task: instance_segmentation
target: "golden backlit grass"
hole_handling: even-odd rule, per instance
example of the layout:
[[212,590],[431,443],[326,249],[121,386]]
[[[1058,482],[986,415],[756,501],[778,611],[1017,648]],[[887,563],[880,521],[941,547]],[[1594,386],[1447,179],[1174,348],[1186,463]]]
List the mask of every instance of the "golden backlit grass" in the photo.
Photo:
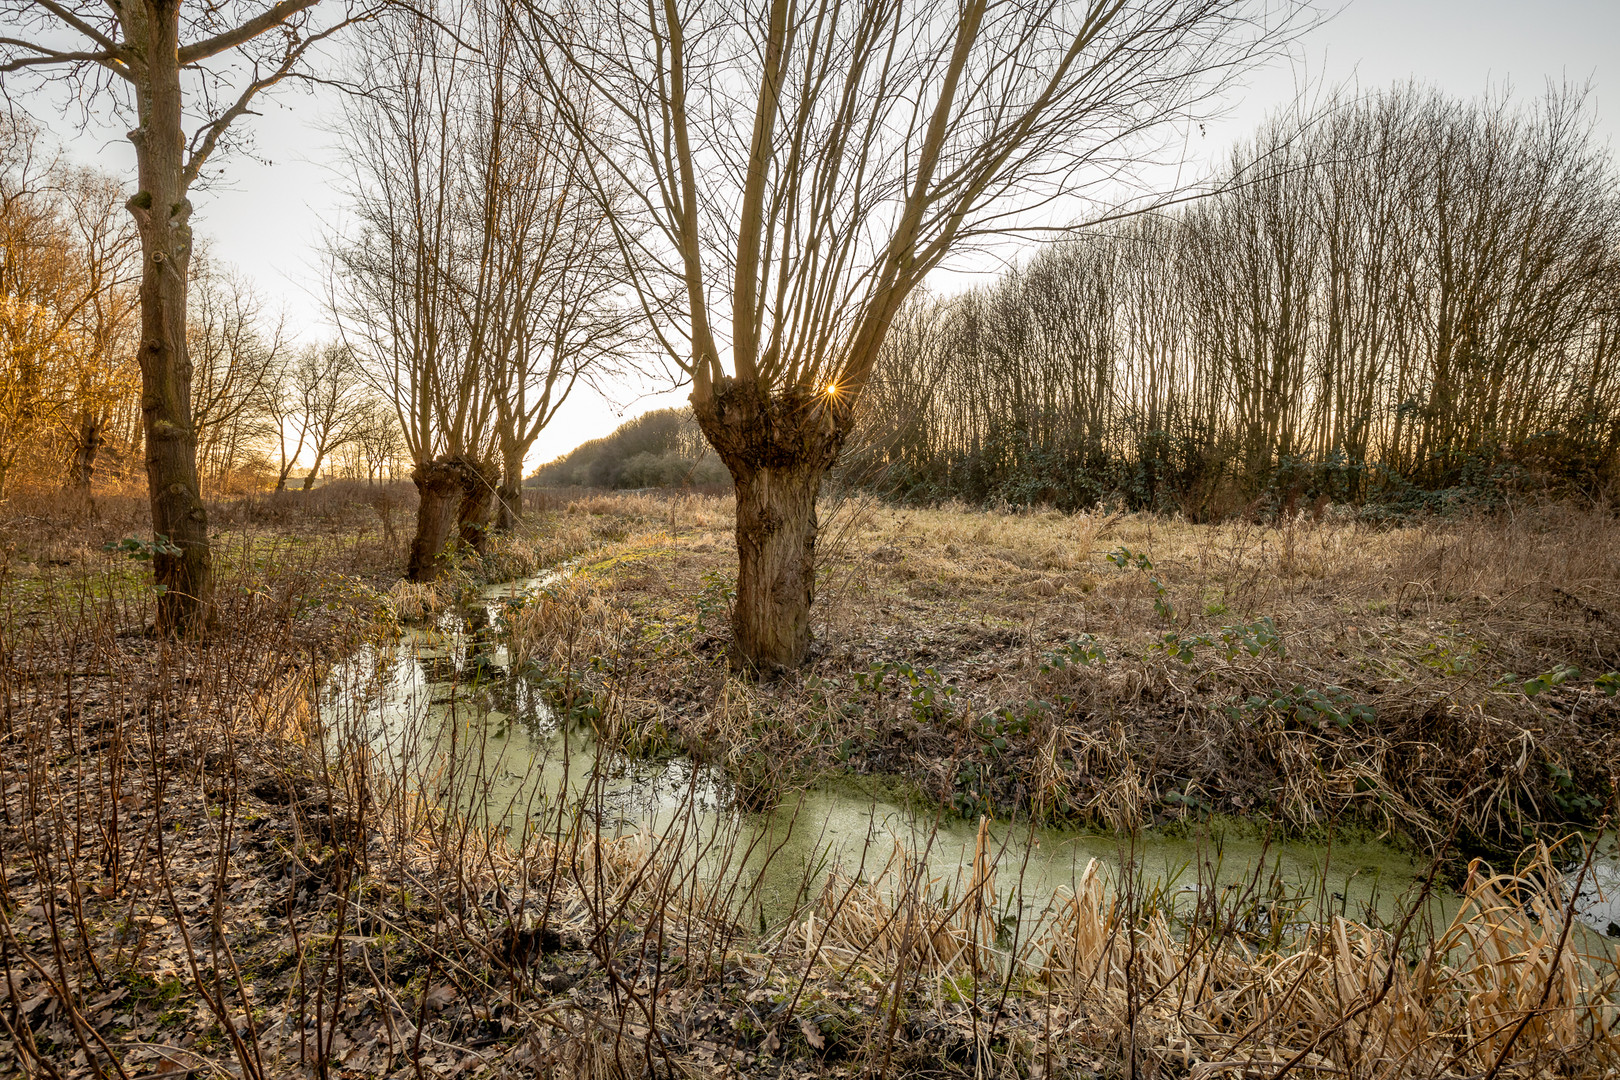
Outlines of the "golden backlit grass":
[[[595,495],[558,507],[556,526],[597,538],[575,565],[594,602],[624,612],[631,625],[581,649],[627,657],[610,683],[627,746],[699,748],[730,761],[814,756],[824,765],[903,773],[938,799],[1127,826],[1165,813],[1266,811],[1294,829],[1358,818],[1433,844],[1454,833],[1514,849],[1525,836],[1561,823],[1595,820],[1611,797],[1620,713],[1600,678],[1620,667],[1620,526],[1610,512],[1557,506],[1392,526],[1363,523],[1349,513],[1203,525],[1154,515],[999,513],[960,507],[896,508],[859,495],[823,504],[813,658],[800,676],[762,684],[728,670],[728,589],[736,577],[730,500],[696,496]],[[883,690],[858,685],[876,664],[885,671]],[[963,768],[982,769],[964,792]]]

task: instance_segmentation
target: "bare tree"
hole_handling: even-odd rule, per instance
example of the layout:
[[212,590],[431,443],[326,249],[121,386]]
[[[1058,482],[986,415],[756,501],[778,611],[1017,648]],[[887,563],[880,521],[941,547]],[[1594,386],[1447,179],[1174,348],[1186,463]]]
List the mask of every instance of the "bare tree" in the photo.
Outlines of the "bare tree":
[[122,212],[123,190],[113,179],[87,170],[74,170],[65,177],[66,218],[82,283],[82,300],[74,315],[78,355],[70,392],[72,407],[65,426],[72,451],[67,476],[68,488],[80,506],[93,509],[91,487],[98,454],[118,413],[139,399],[139,375],[131,361],[135,353],[138,322],[139,238],[128,216]]
[[433,580],[464,503],[499,483],[494,467],[488,463],[494,403],[483,354],[473,348],[464,314],[479,307],[465,295],[463,253],[483,245],[466,231],[485,216],[464,206],[466,156],[476,153],[463,138],[463,122],[471,109],[466,53],[454,40],[471,18],[464,8],[456,19],[444,11],[438,21],[402,10],[374,22],[357,43],[359,79],[367,92],[346,104],[344,126],[351,150],[350,203],[359,228],[330,249],[333,309],[344,339],[395,406],[418,488],[418,518],[406,572],[411,581]]
[[307,410],[307,428],[314,457],[301,489],[307,491],[312,488],[322,463],[329,455],[358,438],[367,400],[361,392],[358,367],[350,350],[339,342],[307,349],[299,361],[297,379],[300,395]]
[[369,395],[363,400],[356,442],[368,482],[392,478],[397,464],[406,453],[406,448],[392,402],[375,395]]
[[532,83],[510,77],[512,25],[503,13],[497,22],[500,70],[491,75],[491,131],[486,169],[504,190],[506,228],[492,231],[502,278],[492,309],[501,313],[490,358],[496,381],[496,432],[501,464],[497,528],[509,531],[521,517],[524,459],[582,377],[595,382],[614,369],[637,336],[642,312],[623,295],[624,279],[611,231],[586,185],[582,146],[553,114]]
[[179,0],[0,0],[0,18],[9,28],[0,43],[0,68],[8,95],[24,81],[34,89],[53,84],[87,102],[110,96],[118,113],[133,112],[138,120],[129,135],[137,156],[137,191],[126,203],[139,231],[142,253],[140,362],[148,476],[154,532],[167,540],[152,561],[159,590],[158,629],[166,633],[194,633],[209,622],[213,582],[206,513],[200,491],[187,344],[187,288],[192,250],[190,189],[258,95],[299,71],[311,48],[357,16],[350,8],[323,26],[311,16],[318,0],[231,0],[187,9]]
[[[540,87],[520,69],[513,15],[505,4],[484,2],[473,8],[478,54],[462,72],[473,100],[463,138],[480,151],[465,182],[482,197],[465,202],[483,215],[467,232],[478,238],[476,272],[465,274],[470,346],[481,353],[494,384],[495,442],[501,468],[501,484],[491,495],[498,508],[497,528],[510,529],[520,517],[524,457],[582,377],[598,378],[625,348],[641,314],[623,295],[623,280],[611,231],[584,183],[583,147],[554,113]],[[485,517],[480,507],[463,507],[462,522],[470,530],[481,528]],[[476,542],[479,533],[469,530],[465,538]]]
[[40,152],[36,131],[21,125],[6,132],[5,157],[0,175],[0,340],[5,346],[0,355],[0,495],[4,494],[13,469],[25,449],[51,424],[59,406],[58,393],[71,352],[63,309],[72,305],[72,262],[64,246],[59,209],[52,195],[51,164]]
[[274,421],[274,402],[281,392],[282,369],[290,349],[285,336],[284,320],[266,312],[263,300],[249,280],[235,268],[221,266],[200,252],[194,259],[189,307],[188,356],[193,365],[191,412],[200,479],[223,488],[246,456],[268,442]]
[[[1614,299],[1620,288],[1620,174],[1595,136],[1585,96],[1568,88],[1520,106],[1498,96],[1464,103],[1412,87],[1398,87],[1307,114],[1278,117],[1236,150],[1210,197],[1175,210],[1088,229],[1072,243],[1050,246],[994,283],[898,321],[879,362],[863,421],[869,453],[893,452],[907,491],[1086,508],[1103,498],[1200,515],[1234,509],[1262,496],[1350,501],[1381,492],[1399,502],[1456,487],[1481,493],[1479,478],[1511,465],[1598,491],[1620,474],[1620,349]],[[901,401],[915,402],[913,420],[893,416]]]
[[308,439],[312,412],[308,390],[302,379],[304,353],[300,352],[282,365],[275,381],[276,386],[267,403],[267,415],[276,439],[278,459],[275,491],[285,491],[287,479],[302,453]]
[[38,152],[37,133],[26,123],[10,126],[0,148],[0,344],[0,491],[20,454],[46,451],[53,465],[60,466],[55,450],[68,445],[67,485],[79,506],[90,508],[90,481],[97,451],[114,414],[135,395],[124,361],[132,350],[135,253],[133,230],[117,206],[122,200],[115,182],[87,170],[66,168]]
[[[798,665],[809,646],[816,531],[815,501],[824,472],[835,461],[892,321],[927,274],[962,249],[1017,233],[1090,182],[1116,178],[1139,149],[1135,137],[1192,111],[1230,73],[1285,40],[1301,18],[1295,5],[1216,0],[1021,4],[997,0],[933,0],[929,2],[650,4],[610,0],[561,14],[535,9],[531,21],[538,65],[565,111],[571,107],[565,88],[582,79],[608,112],[601,121],[570,111],[599,182],[636,193],[634,209],[616,213],[621,246],[670,357],[692,380],[693,411],[736,482],[739,567],[734,629],[740,657],[763,668]],[[681,283],[680,305],[663,304],[660,276]]]
[[622,271],[595,199],[580,189],[581,147],[512,62],[512,25],[503,7],[467,1],[442,3],[433,15],[401,10],[375,24],[362,40],[364,94],[349,102],[345,125],[353,150],[352,200],[359,229],[332,249],[334,306],[343,334],[394,405],[415,466],[420,508],[407,573],[414,580],[431,580],[452,535],[475,549],[482,545],[491,506],[500,494],[502,523],[509,526],[520,511],[522,459],[579,379],[611,359],[625,340],[633,313],[618,295]]

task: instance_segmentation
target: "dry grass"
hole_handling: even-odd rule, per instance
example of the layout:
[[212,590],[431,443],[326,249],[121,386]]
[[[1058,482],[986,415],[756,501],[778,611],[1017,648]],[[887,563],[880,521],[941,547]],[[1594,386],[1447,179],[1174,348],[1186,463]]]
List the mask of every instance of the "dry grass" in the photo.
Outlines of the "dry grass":
[[[586,651],[629,654],[611,687],[635,746],[670,745],[735,758],[810,749],[805,765],[903,773],[949,806],[1092,820],[1115,827],[1193,811],[1273,814],[1300,831],[1354,818],[1432,845],[1457,831],[1482,850],[1514,851],[1526,834],[1595,819],[1611,798],[1620,711],[1595,678],[1620,667],[1620,525],[1609,513],[1554,506],[1484,518],[1374,528],[1348,517],[1200,525],[1148,515],[1100,516],[894,508],[851,497],[824,514],[816,656],[801,678],[763,687],[738,681],[724,667],[728,590],[735,572],[729,500],[600,495],[567,504],[561,520],[588,519],[604,545],[581,565],[593,599],[622,609],[636,624]],[[1580,672],[1532,697],[1523,683],[1573,666]],[[877,665],[886,671],[882,690],[857,685]]]
[[1240,908],[1257,911],[1246,897],[1225,911],[1215,904],[1182,918],[1138,905],[1128,891],[1111,887],[1096,860],[1089,863],[1072,892],[1051,898],[1035,921],[1010,942],[984,914],[999,910],[992,846],[982,828],[977,856],[953,890],[928,880],[900,853],[874,883],[833,877],[816,908],[782,940],[813,965],[890,980],[906,969],[950,996],[990,1001],[1010,987],[1038,1002],[1055,1029],[1043,1051],[1064,1058],[1080,1049],[1107,1050],[1145,1075],[1323,1075],[1369,1077],[1524,1075],[1610,1075],[1620,1064],[1620,1034],[1614,1031],[1620,975],[1613,952],[1570,933],[1572,915],[1545,847],[1521,875],[1497,875],[1476,863],[1455,916],[1436,931],[1407,921],[1379,930],[1334,915],[1292,924],[1280,939],[1254,946],[1232,931]]
[[[468,566],[442,592],[384,588],[385,530],[333,512],[332,522],[241,527],[228,546],[221,634],[208,644],[172,644],[119,633],[144,611],[139,582],[86,533],[15,523],[0,626],[0,1074],[36,1077],[431,1075],[582,1077],[748,1075],[1475,1078],[1620,1076],[1615,951],[1574,926],[1563,853],[1539,849],[1511,876],[1472,864],[1455,917],[1433,924],[1422,890],[1380,926],[1275,906],[1255,890],[1200,889],[1190,910],[1093,864],[1070,893],[1029,898],[985,830],[959,879],[932,878],[916,848],[896,850],[886,872],[835,874],[780,926],[758,928],[762,840],[740,824],[708,826],[694,796],[660,828],[622,834],[601,816],[604,756],[576,796],[534,803],[532,831],[505,833],[455,809],[492,796],[502,763],[469,742],[424,773],[420,755],[379,755],[356,714],[314,691],[327,661],[390,638],[393,618],[440,610],[479,581]],[[688,747],[765,801],[794,770],[846,768],[907,774],[943,803],[1096,820],[1124,829],[1165,814],[1266,809],[1302,825],[1351,817],[1391,823],[1418,837],[1544,824],[1579,788],[1554,786],[1553,762],[1584,785],[1612,760],[1613,706],[1590,679],[1615,665],[1616,542],[1609,519],[1554,508],[1515,518],[1374,531],[1349,522],[1203,528],[1158,519],[899,511],[852,500],[828,515],[822,650],[802,678],[766,685],[731,675],[724,661],[731,507],[717,498],[590,497],[546,509],[546,528],[498,551],[482,570],[528,572],[568,556],[578,572],[507,614],[513,662],[543,668],[565,704],[589,702],[605,740],[643,752]],[[1277,704],[1229,716],[1226,698],[1333,684],[1378,707],[1376,721],[1317,727]],[[1284,648],[1225,656],[1220,644],[1196,645],[1185,663],[1163,645],[1272,617]],[[1562,664],[1584,671],[1533,697],[1497,681]],[[1104,660],[1053,662],[1085,633]],[[1151,571],[1107,561],[1120,546],[1148,555]]]

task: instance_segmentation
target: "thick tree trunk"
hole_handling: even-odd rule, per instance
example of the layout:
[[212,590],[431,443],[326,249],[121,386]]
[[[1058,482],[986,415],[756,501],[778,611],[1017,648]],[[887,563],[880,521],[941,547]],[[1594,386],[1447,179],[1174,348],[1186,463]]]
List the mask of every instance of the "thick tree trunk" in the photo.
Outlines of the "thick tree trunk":
[[178,3],[148,3],[142,85],[138,88],[139,126],[128,135],[136,150],[139,190],[127,203],[141,237],[143,262],[139,292],[142,334],[138,354],[142,377],[142,408],[153,531],[161,540],[152,560],[157,592],[157,631],[164,634],[196,634],[212,620],[213,577],[206,510],[201,499],[196,457],[197,441],[191,413],[191,364],[187,351],[187,279],[192,243],[182,157],[185,148],[178,53]]
[[469,461],[463,465],[463,494],[457,521],[459,539],[462,544],[481,554],[486,551],[491,514],[500,477],[494,466],[488,463]]
[[781,468],[760,468],[735,483],[739,567],[734,614],[734,630],[737,652],[752,665],[763,669],[796,667],[802,662],[811,643],[810,612],[814,597],[817,520],[815,502],[824,470],[804,465]]
[[314,484],[318,468],[321,463],[318,457],[304,479],[301,486],[301,490],[307,492],[311,490]]
[[486,547],[489,517],[498,475],[492,466],[474,461],[440,458],[419,465],[412,475],[419,492],[418,524],[407,567],[407,579],[417,582],[428,582],[437,578],[447,547],[452,540],[481,553]]
[[415,582],[430,582],[436,579],[442,564],[442,557],[456,523],[463,492],[463,468],[458,461],[439,459],[419,464],[412,476],[419,494],[416,532],[411,546],[406,575],[408,580]]
[[496,529],[501,532],[511,532],[523,518],[522,500],[523,462],[521,453],[511,446],[503,451],[504,462],[501,481],[497,494],[498,499]]
[[706,400],[694,395],[693,407],[701,428],[731,472],[735,485],[739,566],[733,622],[735,655],[743,664],[766,672],[797,667],[804,661],[811,642],[810,613],[814,597],[817,524],[815,504],[823,476],[837,458],[849,420],[847,412],[825,397],[795,391],[768,397],[752,385],[724,379]]

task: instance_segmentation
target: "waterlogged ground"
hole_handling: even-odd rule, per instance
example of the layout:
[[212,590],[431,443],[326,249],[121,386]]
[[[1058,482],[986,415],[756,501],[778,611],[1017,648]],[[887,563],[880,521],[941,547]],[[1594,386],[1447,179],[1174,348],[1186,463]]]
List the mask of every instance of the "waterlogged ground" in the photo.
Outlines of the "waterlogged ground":
[[[679,756],[643,760],[601,751],[588,724],[562,723],[537,672],[511,672],[500,625],[504,609],[559,579],[550,575],[487,587],[478,603],[405,630],[395,644],[363,651],[335,670],[320,698],[329,729],[364,733],[385,765],[431,796],[504,833],[509,844],[583,823],[607,836],[641,835],[680,849],[733,891],[738,915],[767,927],[792,917],[837,874],[854,881],[919,879],[942,898],[962,889],[981,851],[992,856],[1001,917],[1038,915],[1054,897],[1068,895],[1095,859],[1114,890],[1127,889],[1150,905],[1175,913],[1214,889],[1269,929],[1339,914],[1364,922],[1392,924],[1422,898],[1428,917],[1444,920],[1456,909],[1456,898],[1431,879],[1429,861],[1370,834],[1309,843],[1270,835],[1264,824],[1230,818],[1122,833],[1036,827],[1026,822],[992,821],[982,836],[977,822],[936,812],[879,778],[849,776],[782,793],[772,807],[749,807],[719,769]],[[1620,855],[1610,846],[1581,877],[1581,918],[1595,932],[1620,935]]]

